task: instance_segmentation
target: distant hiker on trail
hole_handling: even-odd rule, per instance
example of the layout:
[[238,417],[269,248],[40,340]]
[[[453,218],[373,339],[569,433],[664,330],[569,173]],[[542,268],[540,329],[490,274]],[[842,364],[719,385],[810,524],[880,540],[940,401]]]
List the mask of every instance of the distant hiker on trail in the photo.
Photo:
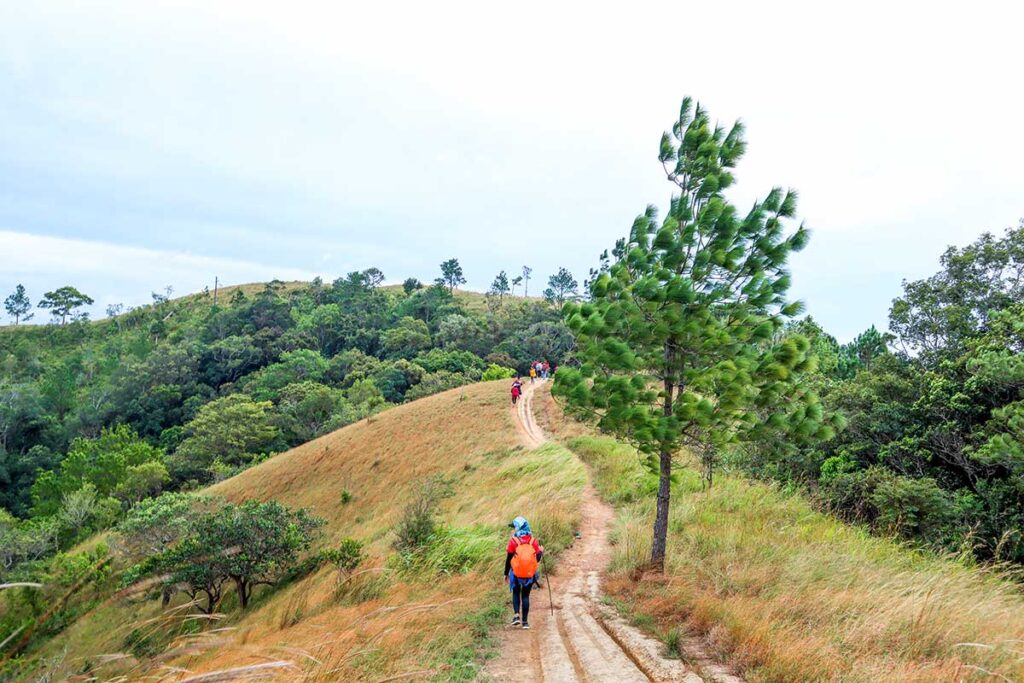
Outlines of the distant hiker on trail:
[[511,389],[511,394],[512,406],[516,405],[518,400],[522,393],[522,382],[518,376],[513,383]]
[[528,521],[524,517],[518,516],[509,525],[513,530],[513,534],[508,543],[504,574],[507,578],[512,594],[512,606],[515,614],[511,622],[513,626],[521,625],[523,629],[529,629],[528,619],[530,606],[530,591],[539,578],[538,562],[543,554],[543,548],[532,536]]
[[548,362],[544,361],[541,365],[541,373],[542,379],[547,380],[549,376],[549,369],[550,367]]
[[530,383],[533,384],[537,376],[537,371],[535,365],[531,364],[529,372],[530,379]]

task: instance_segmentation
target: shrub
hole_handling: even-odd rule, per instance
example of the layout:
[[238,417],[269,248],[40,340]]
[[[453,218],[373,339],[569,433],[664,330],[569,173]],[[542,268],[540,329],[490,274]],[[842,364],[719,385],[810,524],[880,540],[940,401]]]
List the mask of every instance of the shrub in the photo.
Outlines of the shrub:
[[461,373],[471,377],[479,378],[485,367],[485,363],[479,356],[467,351],[461,351],[443,350],[435,348],[416,356],[415,363],[423,368],[429,373],[436,373],[442,371],[447,371],[453,373]]
[[326,561],[336,566],[340,573],[348,573],[352,571],[361,563],[364,558],[362,550],[362,545],[359,541],[349,538],[345,538],[337,548],[328,549],[321,552],[321,556]]
[[418,399],[471,383],[471,378],[461,373],[455,373],[443,371],[427,374],[421,383],[409,389],[405,395],[406,400],[413,400]]
[[453,495],[451,484],[443,478],[435,476],[424,483],[416,496],[406,507],[396,530],[396,539],[393,545],[396,550],[402,553],[412,552],[426,545],[436,530],[436,507],[440,501]]
[[880,483],[868,498],[877,511],[876,527],[881,530],[907,537],[920,536],[926,538],[937,538],[953,518],[953,506],[947,494],[930,478],[915,479],[907,477],[895,476]]
[[505,379],[509,379],[516,376],[516,371],[511,368],[501,366],[491,363],[483,373],[481,379],[484,381],[488,381]]
[[820,490],[825,502],[838,513],[850,519],[868,523],[876,530],[901,536],[937,540],[955,519],[955,504],[931,477],[917,479],[899,475],[881,466],[874,466],[864,470],[834,474]]

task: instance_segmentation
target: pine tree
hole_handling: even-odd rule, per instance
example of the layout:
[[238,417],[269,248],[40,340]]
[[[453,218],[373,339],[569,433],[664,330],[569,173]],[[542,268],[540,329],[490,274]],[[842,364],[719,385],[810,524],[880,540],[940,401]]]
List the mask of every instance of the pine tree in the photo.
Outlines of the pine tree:
[[406,295],[410,295],[414,292],[423,288],[423,284],[416,278],[410,277],[403,282],[403,291]]
[[28,321],[33,316],[29,312],[31,309],[31,303],[22,284],[18,284],[13,293],[6,298],[4,304],[7,312],[14,320],[14,324],[17,325],[22,321]]
[[503,269],[495,278],[493,282],[489,293],[498,297],[500,306],[503,302],[503,297],[510,292],[509,280],[505,271]]
[[831,437],[832,429],[815,395],[803,383],[802,374],[815,366],[806,339],[797,335],[775,338],[786,319],[801,311],[801,304],[785,301],[790,279],[785,267],[788,254],[805,246],[809,234],[802,226],[786,236],[784,223],[796,214],[796,193],[775,188],[742,217],[721,193],[733,183],[732,169],[744,152],[743,127],[738,121],[729,131],[711,124],[707,112],[686,98],[671,132],[662,136],[659,156],[669,180],[678,187],[664,221],[657,222],[654,206],[636,219],[628,239],[614,250],[615,262],[592,283],[589,302],[567,304],[564,311],[569,328],[576,334],[578,367],[560,367],[554,388],[573,412],[593,418],[601,429],[632,441],[659,476],[651,558],[653,568],[664,567],[673,458],[684,447],[706,460],[738,441],[775,439],[779,444]]
[[528,285],[531,278],[532,268],[524,265],[522,268],[522,276],[524,283],[524,297],[528,297]]
[[453,293],[455,288],[459,285],[467,282],[463,274],[463,270],[457,259],[453,258],[442,262],[441,267],[442,275],[434,281],[438,284],[448,288],[449,292]]
[[74,310],[83,306],[94,304],[93,299],[71,286],[65,286],[56,290],[45,293],[43,298],[39,303],[37,307],[51,310],[53,316],[60,319],[60,325],[65,324],[68,316],[73,314]]
[[550,302],[560,307],[568,300],[578,297],[578,284],[574,277],[565,267],[559,269],[555,275],[550,276],[548,282],[548,286],[543,293],[545,299]]

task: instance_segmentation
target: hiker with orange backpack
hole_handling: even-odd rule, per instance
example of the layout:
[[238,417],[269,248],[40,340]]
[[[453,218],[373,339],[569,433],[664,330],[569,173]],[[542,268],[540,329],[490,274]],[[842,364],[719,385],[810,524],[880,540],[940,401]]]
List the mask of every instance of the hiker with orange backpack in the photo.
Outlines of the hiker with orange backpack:
[[515,614],[511,622],[513,626],[521,625],[523,629],[529,629],[530,591],[540,578],[538,562],[543,555],[543,548],[532,535],[528,521],[523,516],[518,516],[508,525],[514,530],[506,549],[507,553],[504,571],[512,593],[512,606]]

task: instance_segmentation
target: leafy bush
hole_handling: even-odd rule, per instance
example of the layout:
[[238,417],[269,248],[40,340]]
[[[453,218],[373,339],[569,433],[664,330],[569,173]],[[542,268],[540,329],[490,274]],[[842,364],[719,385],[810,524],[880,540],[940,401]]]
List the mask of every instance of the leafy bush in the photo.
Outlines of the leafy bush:
[[396,530],[396,538],[392,546],[401,553],[413,552],[427,544],[436,530],[436,507],[442,500],[454,494],[451,485],[445,478],[433,477],[422,484],[417,494],[405,508]]
[[917,537],[939,542],[947,526],[954,521],[955,507],[952,501],[933,479],[901,476],[882,466],[875,466],[864,470],[836,474],[830,478],[821,490],[822,497],[831,508],[855,521],[867,522],[876,530],[909,538]]
[[501,366],[491,363],[483,373],[481,377],[482,381],[488,381],[505,379],[509,379],[516,376],[516,371],[511,368]]
[[445,371],[452,373],[460,373],[470,377],[480,378],[486,364],[479,356],[467,351],[443,350],[435,348],[416,356],[414,362],[429,373],[434,373]]
[[405,395],[406,400],[414,400],[469,384],[473,381],[466,375],[459,373],[454,373],[442,370],[438,372],[426,375],[421,383],[408,390]]
[[326,549],[320,553],[325,561],[335,565],[340,572],[345,573],[351,572],[363,561],[364,557],[361,543],[355,539],[345,538],[337,548]]

